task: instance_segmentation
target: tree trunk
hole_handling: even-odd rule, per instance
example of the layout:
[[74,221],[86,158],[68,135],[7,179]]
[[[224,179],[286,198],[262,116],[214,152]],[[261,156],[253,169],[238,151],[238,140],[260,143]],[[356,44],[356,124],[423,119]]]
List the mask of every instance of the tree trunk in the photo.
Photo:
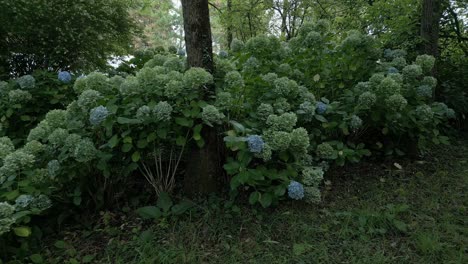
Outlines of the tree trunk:
[[227,49],[231,50],[230,49],[230,46],[232,42],[233,38],[232,25],[232,20],[231,16],[232,8],[232,0],[228,0],[227,3],[227,13],[229,17],[228,21],[227,32]]
[[[202,136],[205,141],[205,145],[201,148],[196,148],[191,151],[187,165],[184,182],[184,187],[185,191],[188,195],[207,194],[217,191],[223,171],[222,168],[222,160],[219,149],[220,142],[216,128],[206,127],[202,131]],[[182,4],[188,67],[201,67],[212,73],[214,68],[213,60],[212,41],[210,23],[208,0],[182,0]],[[210,95],[214,94],[215,87],[213,86],[204,91],[204,100],[210,100]]]
[[423,0],[422,8],[421,25],[421,37],[423,41],[422,46],[422,53],[431,55],[438,58],[439,53],[438,49],[439,33],[439,23],[442,13],[442,0]]
[[190,67],[200,67],[205,69],[211,73],[213,72],[213,57],[212,40],[210,22],[208,0],[182,0],[182,6],[184,23],[185,37],[187,56],[187,62]]

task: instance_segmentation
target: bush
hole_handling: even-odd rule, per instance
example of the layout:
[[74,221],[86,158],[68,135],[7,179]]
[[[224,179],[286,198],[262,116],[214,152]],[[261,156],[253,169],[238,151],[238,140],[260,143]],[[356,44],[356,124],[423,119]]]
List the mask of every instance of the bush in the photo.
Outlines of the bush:
[[[205,145],[202,131],[211,125],[224,129],[227,159],[224,169],[231,177],[230,186],[233,194],[243,191],[248,193],[250,203],[266,207],[276,204],[287,196],[313,203],[320,202],[320,185],[328,166],[357,162],[366,156],[382,154],[403,154],[407,143],[403,139],[417,141],[422,149],[430,143],[447,143],[447,137],[443,136],[443,128],[455,112],[443,104],[434,101],[430,95],[436,80],[423,74],[429,71],[433,60],[426,56],[418,58],[414,64],[394,63],[396,58],[374,60],[375,51],[370,38],[352,32],[339,43],[332,44],[325,41],[329,34],[313,25],[304,28],[296,39],[287,45],[272,37],[263,36],[249,40],[243,49],[228,56],[215,58],[217,70],[213,76],[201,68],[184,69],[184,59],[174,54],[157,54],[135,75],[109,77],[100,73],[92,73],[75,81],[74,89],[79,95],[63,110],[50,110],[38,125],[30,131],[24,146],[15,149],[10,139],[2,138],[0,142],[0,197],[6,211],[11,212],[11,205],[19,216],[2,227],[5,232],[26,222],[30,214],[39,214],[41,210],[30,211],[17,206],[16,200],[24,194],[32,200],[50,198],[55,205],[90,207],[112,206],[121,195],[125,195],[139,170],[157,194],[173,191],[180,167],[190,156],[184,155],[187,150]],[[211,100],[204,101],[202,91],[214,83],[217,89]],[[31,87],[31,78],[25,78],[23,87]],[[322,60],[319,67],[310,63],[315,59]]]
[[42,120],[47,112],[54,109],[63,109],[69,104],[74,96],[74,93],[72,88],[73,84],[71,76],[68,72],[53,73],[42,71],[37,71],[32,75],[25,75],[16,79],[5,82],[0,82],[0,136],[9,136],[17,146],[23,144],[30,130]]

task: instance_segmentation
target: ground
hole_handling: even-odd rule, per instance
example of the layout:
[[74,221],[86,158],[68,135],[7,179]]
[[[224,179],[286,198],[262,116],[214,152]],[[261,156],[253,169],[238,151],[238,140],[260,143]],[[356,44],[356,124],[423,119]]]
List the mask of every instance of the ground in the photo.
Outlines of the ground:
[[103,212],[95,225],[86,230],[71,227],[64,230],[56,237],[50,238],[50,243],[44,247],[42,255],[51,263],[266,263],[425,263],[468,263],[467,249],[468,241],[466,188],[468,180],[468,140],[453,140],[451,146],[436,147],[421,160],[412,161],[390,160],[368,163],[336,170],[327,177],[324,189],[324,203],[314,206],[292,201],[283,202],[278,208],[266,209],[244,205],[235,206],[213,197],[201,205],[191,214],[180,217],[170,217],[161,221],[149,222],[140,220],[131,212]]

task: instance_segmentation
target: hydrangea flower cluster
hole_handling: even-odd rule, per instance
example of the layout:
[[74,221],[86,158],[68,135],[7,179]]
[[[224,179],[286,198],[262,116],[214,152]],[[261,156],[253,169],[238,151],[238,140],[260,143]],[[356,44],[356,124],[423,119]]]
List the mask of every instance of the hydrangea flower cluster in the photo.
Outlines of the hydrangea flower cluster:
[[72,79],[72,77],[70,73],[71,72],[65,71],[60,71],[58,74],[58,80],[64,83],[70,83]]
[[291,133],[290,149],[295,153],[298,154],[303,154],[303,155],[307,154],[308,148],[310,145],[310,141],[308,131],[304,128],[301,127],[294,129]]
[[421,82],[422,85],[426,85],[434,89],[437,85],[437,79],[431,76],[425,76]]
[[265,138],[270,146],[271,146],[272,150],[280,151],[284,151],[288,149],[290,145],[291,141],[291,134],[287,132],[283,131],[268,131],[264,133]]
[[393,111],[397,111],[397,112],[402,110],[406,107],[408,102],[407,101],[401,94],[394,94],[384,101],[389,109]]
[[278,131],[284,131],[288,132],[292,131],[297,122],[297,115],[293,113],[284,113],[284,114],[277,116],[279,115],[272,115],[268,116],[266,124],[269,126],[271,130]]
[[[130,76],[126,78],[121,85],[120,84],[119,90],[122,95],[127,96],[133,95],[141,93],[142,90],[138,80],[135,76]],[[75,84],[76,86],[76,81]]]
[[269,104],[261,103],[259,107],[257,109],[256,113],[258,117],[262,120],[266,120],[269,116],[273,114],[274,112],[273,106]]
[[423,72],[421,66],[413,64],[414,65],[409,65],[403,68],[403,74],[405,81],[410,82],[410,83],[413,82],[424,73]]
[[231,93],[227,92],[218,92],[216,96],[216,106],[221,108],[222,109],[229,109],[232,107],[233,99]]
[[98,72],[94,72],[89,74],[89,75],[85,77],[85,89],[88,90],[94,90],[99,92],[100,93],[104,94],[108,94],[113,92],[113,87],[109,81],[108,77],[102,73]]
[[144,106],[139,107],[136,113],[136,118],[141,120],[143,121],[149,119],[151,117],[152,111],[150,107],[146,105],[142,105]]
[[10,90],[8,94],[10,103],[15,104],[20,104],[25,103],[31,100],[32,98],[32,94],[27,91],[22,90],[18,89],[14,89],[16,90]]
[[275,83],[274,82],[278,77],[276,73],[268,73],[266,74],[261,76],[264,81],[269,83],[271,84]]
[[221,124],[223,120],[225,117],[225,115],[218,110],[219,109],[212,105],[208,105],[202,108],[202,120],[207,124],[211,126],[212,126],[215,124]]
[[323,179],[324,175],[324,172],[322,168],[318,167],[306,167],[302,170],[303,184],[309,186],[318,186]]
[[308,101],[305,101],[305,102],[299,105],[299,110],[296,112],[300,115],[304,117],[302,118],[306,121],[312,121],[315,114],[315,105]]
[[15,221],[12,217],[12,216],[15,211],[15,207],[6,202],[0,202],[0,235],[1,235],[10,231],[11,226],[15,223]]
[[228,52],[224,50],[221,50],[218,55],[220,56],[218,57],[224,58],[228,58],[229,56]]
[[316,151],[317,156],[321,159],[333,159],[335,152],[332,146],[328,143],[325,142],[318,145]]
[[362,126],[363,122],[361,118],[360,117],[356,115],[352,115],[350,119],[350,128],[354,130],[358,129]]
[[368,108],[370,108],[376,103],[377,99],[376,95],[374,93],[370,92],[364,92],[359,96],[358,101],[359,105]]
[[237,88],[241,88],[245,86],[243,78],[239,72],[237,71],[229,71],[225,76],[224,80],[228,89]]
[[54,130],[53,130],[51,134],[47,137],[47,139],[49,143],[52,147],[57,148],[64,145],[66,140],[69,135],[68,130],[62,128],[58,128]]
[[198,88],[208,84],[212,84],[213,82],[213,76],[205,70],[201,68],[192,67],[187,71],[184,73],[184,77],[183,77],[185,85],[190,88]]
[[434,113],[431,107],[427,105],[423,104],[423,105],[418,106],[415,111],[415,113],[418,119],[425,123],[429,122],[433,119],[434,115]]
[[239,52],[243,50],[245,46],[243,41],[242,41],[238,39],[233,39],[230,45],[230,48],[232,52]]
[[272,159],[272,148],[266,143],[265,143],[261,152],[260,153],[256,153],[255,155],[257,158],[261,158],[264,162],[266,162]]
[[322,102],[318,102],[316,106],[316,110],[318,114],[325,114],[328,108],[328,105]]
[[302,184],[296,181],[291,181],[289,185],[288,186],[288,196],[292,199],[296,200],[300,200],[304,198],[304,188]]
[[53,179],[57,176],[59,171],[60,171],[60,162],[57,160],[52,160],[48,162],[47,166],[48,174],[51,179]]
[[171,99],[175,99],[176,98],[182,94],[185,87],[184,86],[183,82],[178,80],[170,80],[166,85],[164,89],[164,95],[169,98]]
[[155,106],[153,110],[153,114],[155,115],[156,120],[165,122],[170,120],[173,109],[173,108],[169,103],[165,101],[161,101]]
[[89,121],[91,125],[96,126],[100,125],[101,123],[105,121],[109,114],[109,112],[107,108],[101,105],[90,110],[90,112]]
[[15,175],[17,175],[20,170],[26,170],[32,167],[35,162],[35,156],[29,153],[22,149],[13,152],[7,155],[3,160],[3,165],[0,169],[0,185],[4,182],[9,178]]
[[4,159],[8,154],[12,153],[15,149],[14,145],[10,138],[6,137],[0,137],[0,160]]
[[277,98],[273,104],[274,109],[275,109],[278,114],[282,114],[291,110],[291,106],[286,98],[280,97],[281,98]]
[[244,63],[243,67],[243,71],[248,72],[254,72],[260,65],[260,61],[256,58],[252,56]]
[[174,71],[181,72],[184,70],[185,66],[183,62],[180,58],[176,57],[171,57],[173,58],[169,58],[164,62],[163,67],[171,71]]
[[90,139],[86,138],[80,140],[79,144],[75,147],[74,152],[73,154],[75,159],[79,162],[85,163],[90,161],[94,159],[96,157],[97,153],[98,152],[93,143]]
[[177,54],[178,55],[182,57],[185,57],[186,55],[186,51],[183,49],[178,49]]
[[407,64],[407,62],[405,58],[403,57],[397,57],[392,60],[390,64],[394,67],[399,69],[403,69]]
[[422,85],[416,88],[416,94],[418,97],[427,98],[431,98],[433,92],[432,87],[431,87],[427,85]]
[[15,201],[15,207],[17,207],[19,209],[27,209],[32,202],[34,198],[30,195],[26,195],[24,194],[17,197],[17,199]]
[[257,135],[251,135],[247,137],[247,140],[249,151],[253,153],[261,153],[265,144],[261,136]]
[[415,63],[421,67],[423,72],[427,74],[428,73],[433,69],[435,63],[435,59],[433,56],[427,55],[423,54],[425,55],[419,55],[416,59]]
[[86,90],[81,94],[79,95],[77,100],[77,104],[81,109],[82,111],[86,113],[97,105],[99,100],[103,98],[99,92],[95,90],[89,89],[90,90]]
[[16,80],[16,81],[20,87],[20,88],[25,90],[34,88],[36,83],[35,84],[35,79],[33,76],[29,75],[24,75]]
[[394,67],[389,67],[387,71],[388,74],[394,74],[399,73],[398,69]]
[[67,124],[67,112],[66,110],[54,109],[56,110],[52,110],[47,113],[44,120],[45,120],[50,128],[66,128]]
[[395,80],[390,77],[387,77],[383,79],[377,87],[376,92],[378,95],[384,98],[386,98],[394,94],[396,94],[400,92],[400,84],[398,84]]
[[297,93],[298,87],[297,83],[293,80],[290,80],[290,79],[286,77],[282,77],[275,80],[274,81],[273,93],[278,97],[286,97],[293,95]]

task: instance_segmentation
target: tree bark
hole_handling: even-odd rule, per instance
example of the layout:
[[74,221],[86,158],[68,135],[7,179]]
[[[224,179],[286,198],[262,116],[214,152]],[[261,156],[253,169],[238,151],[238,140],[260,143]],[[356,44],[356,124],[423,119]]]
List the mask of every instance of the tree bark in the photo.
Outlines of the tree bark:
[[227,0],[227,13],[229,17],[229,20],[227,28],[227,49],[231,50],[230,49],[230,47],[233,39],[232,24],[232,19],[230,16],[232,15],[231,10],[232,12],[232,0]]
[[213,61],[212,39],[210,23],[208,0],[182,0],[182,6],[184,23],[185,37],[187,56],[187,62],[190,67],[201,67],[212,73],[214,68]]
[[[204,127],[201,134],[206,144],[201,148],[195,147],[190,154],[185,174],[184,185],[185,192],[189,195],[208,194],[219,190],[220,179],[223,173],[222,166],[222,155],[219,154],[221,143],[218,136],[217,129],[213,127]],[[214,69],[211,31],[208,0],[182,0],[182,6],[184,22],[185,38],[187,54],[187,62],[189,67],[201,67],[212,73]],[[209,100],[211,95],[215,93],[215,87],[211,86],[204,90],[204,100]]]
[[422,8],[421,25],[421,37],[423,41],[422,46],[422,53],[431,55],[438,58],[439,53],[438,49],[439,33],[439,23],[442,13],[442,0],[423,0]]

